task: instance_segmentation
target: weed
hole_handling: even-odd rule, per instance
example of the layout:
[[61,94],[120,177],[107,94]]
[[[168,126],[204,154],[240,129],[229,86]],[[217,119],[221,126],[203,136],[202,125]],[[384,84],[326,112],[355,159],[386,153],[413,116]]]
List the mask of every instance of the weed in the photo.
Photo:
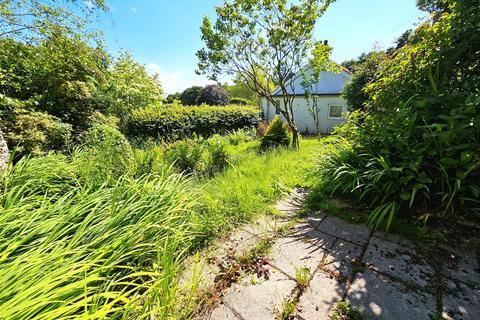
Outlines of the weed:
[[265,238],[259,241],[255,246],[240,256],[236,258],[240,263],[244,264],[248,264],[253,263],[256,259],[267,256],[273,244],[273,240]]
[[296,310],[297,302],[297,300],[293,298],[290,298],[285,300],[280,311],[277,311],[276,316],[276,320],[290,320],[294,319],[294,315]]
[[305,267],[301,267],[303,268],[297,268],[295,271],[295,278],[299,287],[300,291],[303,291],[307,286],[309,282],[310,273],[310,269]]
[[360,313],[354,308],[350,306],[348,302],[344,301],[339,301],[336,305],[331,316],[330,317],[331,320],[360,320],[364,319]]

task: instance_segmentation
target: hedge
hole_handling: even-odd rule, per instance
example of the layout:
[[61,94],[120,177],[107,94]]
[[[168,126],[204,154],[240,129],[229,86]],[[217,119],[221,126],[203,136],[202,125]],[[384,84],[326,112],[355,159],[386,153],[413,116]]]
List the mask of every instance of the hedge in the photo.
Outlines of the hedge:
[[141,109],[134,112],[128,121],[127,126],[128,135],[132,137],[153,137],[168,140],[180,139],[190,137],[195,134],[207,137],[216,133],[224,133],[239,129],[256,127],[260,119],[260,112],[257,107],[243,106],[210,106],[203,105],[195,107],[169,106],[154,106]]

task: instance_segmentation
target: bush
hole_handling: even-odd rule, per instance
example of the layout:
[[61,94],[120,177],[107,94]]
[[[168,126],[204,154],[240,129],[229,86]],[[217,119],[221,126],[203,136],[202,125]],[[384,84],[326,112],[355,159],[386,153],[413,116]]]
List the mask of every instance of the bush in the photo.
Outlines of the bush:
[[256,136],[256,132],[252,129],[249,130],[245,129],[240,129],[228,135],[228,140],[230,144],[235,146],[243,142],[251,141],[255,140]]
[[[369,221],[374,225],[389,227],[397,215],[421,217],[424,221],[430,216],[441,218],[456,219],[461,215],[477,218],[480,214],[480,190],[478,183],[480,176],[480,154],[477,149],[480,142],[480,106],[478,69],[480,58],[467,52],[478,51],[480,37],[474,25],[480,10],[475,0],[455,1],[445,0],[432,20],[423,24],[410,36],[406,45],[397,50],[376,77],[376,81],[368,85],[369,92],[366,112],[356,111],[351,114],[347,124],[338,130],[339,135],[350,143],[338,148],[320,162],[319,171],[328,191],[346,194],[355,198],[372,209]],[[476,39],[463,36],[469,34]]]
[[364,109],[369,97],[367,91],[367,87],[371,82],[375,81],[379,73],[388,61],[388,56],[386,53],[373,51],[366,55],[362,55],[361,62],[358,64],[357,69],[350,81],[348,81],[344,88],[342,96],[346,100],[348,105],[353,109]]
[[261,140],[261,147],[264,149],[274,147],[283,146],[288,147],[291,142],[291,136],[287,128],[283,123],[277,115],[275,117],[269,125],[269,126]]
[[230,104],[235,105],[252,105],[252,104],[249,100],[242,98],[235,97],[230,100]]
[[228,94],[224,88],[218,85],[207,85],[202,91],[198,97],[197,101],[197,105],[206,104],[212,106],[224,106],[230,103],[230,99]]
[[58,118],[42,112],[29,110],[28,103],[0,95],[0,109],[2,120],[1,124],[5,139],[8,145],[11,150],[15,149],[16,155],[20,156],[29,154],[38,155],[44,154],[51,150],[59,150],[63,149],[71,138],[71,133],[72,129],[71,125],[61,122]]
[[192,139],[187,140],[182,140],[177,142],[170,145],[165,153],[165,160],[176,168],[185,173],[192,173],[196,171],[203,171],[205,167],[205,163],[203,160],[203,153],[205,146],[202,140]]
[[107,125],[95,125],[84,133],[81,138],[81,146],[88,152],[84,153],[79,153],[80,157],[78,160],[85,163],[80,169],[87,180],[94,184],[112,181],[129,172],[133,172],[135,168],[134,154],[129,142],[121,132],[114,128]]
[[229,157],[225,149],[225,142],[217,137],[213,137],[207,141],[207,145],[206,149],[208,153],[207,172],[208,174],[212,175],[225,169],[229,163]]
[[198,97],[199,97],[202,92],[203,88],[198,86],[193,86],[184,90],[180,96],[181,103],[185,106],[191,106],[196,105]]
[[193,173],[201,175],[212,175],[221,171],[227,166],[229,157],[225,149],[225,143],[221,137],[217,136],[207,140],[201,139],[191,139],[178,141],[169,145],[166,150],[164,157],[167,162],[181,172],[188,173]]
[[260,112],[255,108],[234,106],[214,107],[203,106],[201,107],[179,107],[163,106],[161,107],[149,107],[134,112],[128,123],[127,130],[130,137],[135,138],[143,138],[154,137],[169,141],[192,137],[198,135],[208,137],[216,133],[225,134],[225,133],[244,128],[252,128],[256,126],[260,118]]

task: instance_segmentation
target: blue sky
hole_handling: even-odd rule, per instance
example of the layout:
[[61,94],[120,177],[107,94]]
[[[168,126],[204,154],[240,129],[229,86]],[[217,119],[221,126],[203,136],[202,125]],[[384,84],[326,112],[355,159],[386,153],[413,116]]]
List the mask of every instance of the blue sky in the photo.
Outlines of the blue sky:
[[[122,49],[130,50],[136,59],[147,66],[150,72],[158,72],[165,92],[172,93],[193,85],[204,85],[209,82],[205,77],[194,75],[197,62],[195,52],[202,47],[199,28],[204,14],[214,18],[214,6],[221,4],[224,0],[106,0],[111,9],[109,13],[101,18],[100,27],[104,33],[108,49],[115,56]],[[369,51],[375,46],[382,48],[388,47],[396,37],[419,21],[426,14],[416,9],[415,0],[337,0],[318,21],[314,35],[317,40],[328,39],[333,48],[333,60],[339,62],[356,57],[363,52]]]

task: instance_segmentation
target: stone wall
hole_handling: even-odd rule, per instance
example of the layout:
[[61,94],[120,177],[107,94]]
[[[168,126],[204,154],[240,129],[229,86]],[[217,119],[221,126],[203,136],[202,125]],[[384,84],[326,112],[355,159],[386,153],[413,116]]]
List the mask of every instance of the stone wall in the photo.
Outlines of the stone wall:
[[1,130],[0,131],[0,171],[2,171],[6,169],[9,158],[9,154],[7,144],[3,136],[3,134]]

